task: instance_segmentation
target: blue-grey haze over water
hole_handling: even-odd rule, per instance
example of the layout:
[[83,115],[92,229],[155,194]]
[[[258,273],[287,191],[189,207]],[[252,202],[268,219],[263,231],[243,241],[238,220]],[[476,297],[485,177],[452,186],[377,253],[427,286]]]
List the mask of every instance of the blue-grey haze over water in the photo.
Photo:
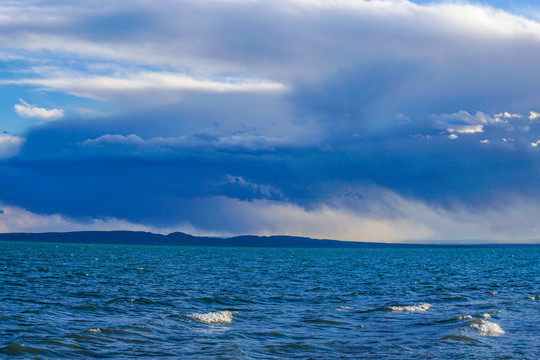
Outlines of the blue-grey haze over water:
[[0,358],[77,358],[266,359],[332,359],[336,358],[367,359],[537,359],[540,353],[540,285],[539,272],[540,248],[395,248],[349,249],[226,248],[67,244],[2,242],[0,256]]

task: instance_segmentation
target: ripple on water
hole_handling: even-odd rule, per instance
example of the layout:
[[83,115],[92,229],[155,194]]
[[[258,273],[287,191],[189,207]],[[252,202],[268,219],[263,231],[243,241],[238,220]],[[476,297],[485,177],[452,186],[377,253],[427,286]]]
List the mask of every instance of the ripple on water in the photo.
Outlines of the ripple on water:
[[444,323],[460,321],[467,320],[471,320],[475,318],[482,319],[488,319],[492,316],[488,313],[481,313],[483,314],[471,315],[466,315],[458,316],[447,319],[445,319],[437,321],[437,323]]
[[27,346],[23,344],[13,344],[0,348],[0,353],[8,355],[20,355],[18,356],[25,355],[52,355],[49,351],[33,347]]
[[350,323],[342,321],[330,320],[331,319],[321,318],[307,318],[309,319],[305,319],[301,322],[307,323],[314,324],[326,325],[331,326],[350,325]]

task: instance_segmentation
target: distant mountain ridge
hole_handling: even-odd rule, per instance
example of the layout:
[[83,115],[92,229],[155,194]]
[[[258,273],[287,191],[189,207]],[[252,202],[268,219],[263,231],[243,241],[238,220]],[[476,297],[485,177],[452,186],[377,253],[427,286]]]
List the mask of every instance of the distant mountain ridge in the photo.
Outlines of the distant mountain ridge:
[[361,242],[353,242],[334,240],[323,240],[304,237],[278,235],[274,236],[263,236],[245,235],[225,238],[219,237],[201,237],[179,232],[174,232],[166,235],[137,231],[77,231],[71,232],[23,233],[0,233],[0,241],[44,242],[57,243],[136,245],[198,246],[235,247],[263,247],[280,248],[284,247],[299,248],[374,248],[397,247],[471,247],[505,247],[509,246],[532,247],[538,247],[540,244],[473,244],[469,245],[459,244],[415,244],[393,243]]
[[299,247],[320,248],[361,247],[366,244],[373,244],[387,246],[387,244],[367,243],[352,243],[334,240],[319,240],[305,237],[285,236],[257,236],[247,235],[231,237],[201,237],[179,232],[174,232],[166,235],[137,231],[78,231],[72,232],[26,233],[8,233],[0,234],[0,241],[48,242],[67,243],[104,244],[155,245],[200,246],[239,247]]

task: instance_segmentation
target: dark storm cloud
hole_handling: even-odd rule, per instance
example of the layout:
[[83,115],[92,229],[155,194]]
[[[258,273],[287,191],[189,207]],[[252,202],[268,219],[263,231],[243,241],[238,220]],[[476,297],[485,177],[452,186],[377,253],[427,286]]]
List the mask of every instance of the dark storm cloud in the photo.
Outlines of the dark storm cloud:
[[521,201],[538,203],[540,117],[540,67],[540,23],[485,6],[449,3],[420,6],[407,1],[296,1],[198,1],[130,2],[130,11],[125,10],[126,2],[95,2],[91,10],[55,2],[38,2],[21,12],[21,5],[7,5],[0,38],[8,50],[18,48],[26,68],[1,84],[26,85],[52,94],[61,93],[101,100],[117,106],[118,114],[83,120],[69,112],[60,120],[28,127],[25,133],[0,139],[0,202],[41,214],[59,214],[76,219],[113,217],[138,223],[167,226],[187,222],[199,229],[230,231],[280,229],[278,223],[289,224],[285,215],[272,226],[253,215],[250,225],[241,220],[251,211],[263,214],[270,208],[299,216],[337,216],[336,227],[359,220],[353,216],[372,216],[378,219],[403,219],[413,228],[431,214],[413,210],[427,205],[433,214],[454,212],[460,221],[481,212],[489,219],[507,203],[517,204],[515,214],[530,213]]
[[[271,149],[253,149],[237,144],[223,148],[216,139],[207,139],[193,147],[194,138],[187,137],[180,141],[163,138],[159,140],[117,135],[98,145],[85,143],[89,139],[104,139],[109,122],[103,121],[100,130],[94,121],[75,126],[72,122],[53,123],[29,133],[23,150],[18,157],[3,161],[1,169],[2,177],[3,201],[39,213],[59,213],[78,218],[91,217],[114,217],[127,219],[134,222],[170,224],[186,219],[195,224],[208,222],[202,219],[204,211],[186,205],[205,199],[221,196],[247,201],[262,199],[295,204],[309,209],[334,202],[338,198],[347,199],[348,189],[375,186],[391,190],[406,197],[449,208],[458,205],[478,209],[501,205],[509,195],[537,199],[540,195],[533,183],[539,176],[538,148],[520,140],[502,141],[509,131],[489,127],[485,133],[460,135],[455,141],[449,138],[448,133],[431,136],[414,136],[394,130],[387,135],[351,138],[348,142],[330,142],[308,147],[275,146]],[[355,204],[355,211],[369,212],[369,204]],[[491,143],[480,143],[483,138],[492,138]],[[537,124],[531,131],[539,131]]]

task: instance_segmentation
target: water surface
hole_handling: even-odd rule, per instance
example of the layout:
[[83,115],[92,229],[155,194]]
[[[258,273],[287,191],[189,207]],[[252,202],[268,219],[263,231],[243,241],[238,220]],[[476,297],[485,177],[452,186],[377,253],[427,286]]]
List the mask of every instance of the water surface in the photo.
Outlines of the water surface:
[[280,359],[284,358],[327,359],[335,358],[394,359],[424,358],[431,359],[536,359],[540,351],[540,248],[342,249],[210,248],[49,244],[3,242],[0,253],[0,357],[47,358],[169,358]]

